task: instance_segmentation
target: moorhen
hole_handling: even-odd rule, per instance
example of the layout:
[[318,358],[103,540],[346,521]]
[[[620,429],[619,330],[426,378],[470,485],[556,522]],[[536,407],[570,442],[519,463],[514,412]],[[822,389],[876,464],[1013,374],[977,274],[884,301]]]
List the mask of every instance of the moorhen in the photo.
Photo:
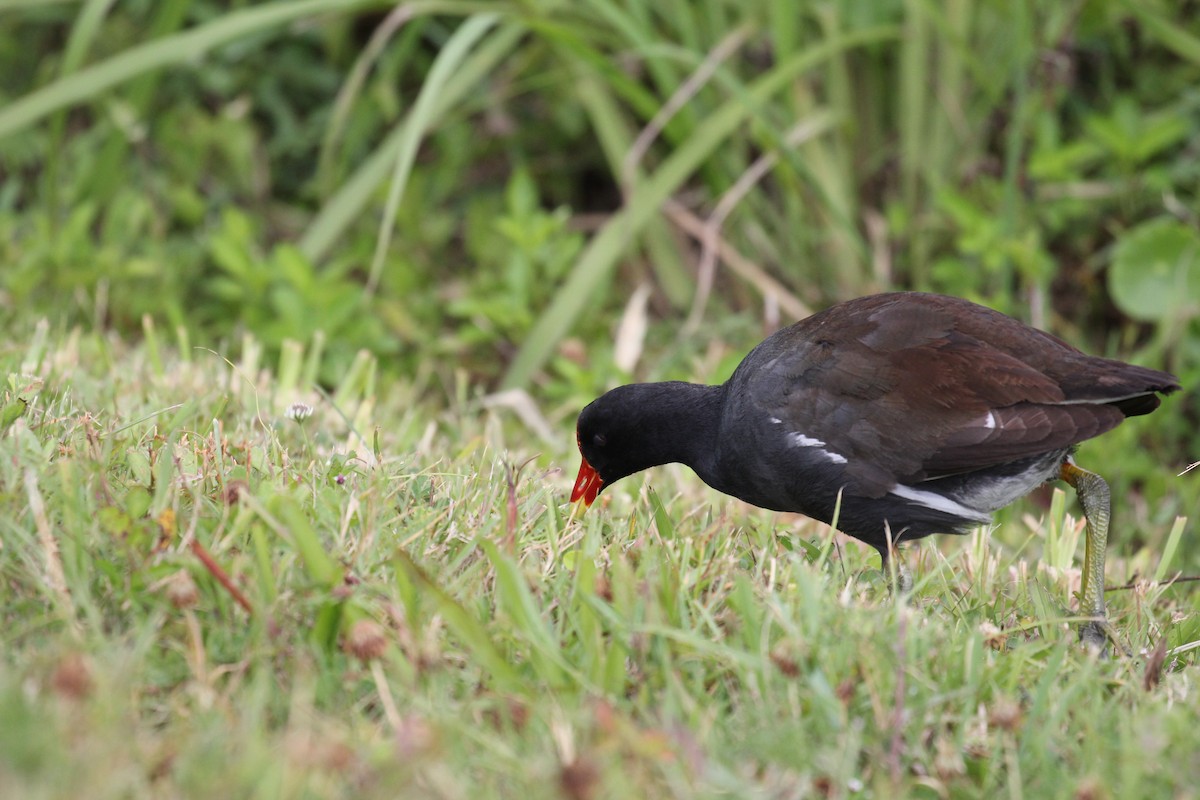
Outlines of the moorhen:
[[[878,549],[886,575],[891,546],[937,533],[963,533],[990,520],[990,514],[1048,481],[1061,478],[1076,489],[1086,518],[1085,562],[1082,583],[1083,639],[1102,648],[1111,631],[1106,619],[1103,586],[1110,499],[1104,479],[1075,465],[1070,455],[1076,444],[1112,429],[1129,416],[1148,414],[1160,405],[1158,396],[1181,388],[1176,378],[1167,373],[1085,354],[1057,338],[993,310],[961,299],[925,293],[888,293],[842,302],[774,334],[753,349],[724,384],[715,386],[676,382],[633,384],[615,388],[586,406],[577,419],[577,441],[583,459],[571,498],[589,506],[603,488],[632,473],[673,461],[688,465],[711,487],[762,508],[810,515]],[[901,589],[911,581],[898,569]]]

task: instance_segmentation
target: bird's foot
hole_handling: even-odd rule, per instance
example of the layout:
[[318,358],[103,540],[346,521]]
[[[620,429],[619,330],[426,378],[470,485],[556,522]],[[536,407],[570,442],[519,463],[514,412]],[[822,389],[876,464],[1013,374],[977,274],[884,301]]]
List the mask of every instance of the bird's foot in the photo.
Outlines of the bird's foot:
[[1107,619],[1094,619],[1082,624],[1079,633],[1080,640],[1088,650],[1095,653],[1102,659],[1107,659],[1110,653],[1109,648],[1110,641],[1116,647],[1118,651],[1126,656],[1132,655],[1121,643],[1117,637],[1117,632]]

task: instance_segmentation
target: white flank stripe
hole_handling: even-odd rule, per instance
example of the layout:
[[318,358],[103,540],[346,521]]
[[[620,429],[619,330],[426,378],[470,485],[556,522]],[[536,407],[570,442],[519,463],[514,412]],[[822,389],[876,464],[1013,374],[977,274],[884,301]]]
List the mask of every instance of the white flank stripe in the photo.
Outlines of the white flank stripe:
[[1154,394],[1154,391],[1144,391],[1113,398],[1093,399],[1066,400],[1047,404],[1048,405],[1104,405]]
[[993,412],[989,411],[985,419],[985,427],[990,430],[996,428],[996,418]]
[[771,417],[770,422],[774,424],[782,424],[782,420],[779,418],[775,417]]
[[823,447],[826,443],[821,440],[809,437],[801,433],[791,433],[789,437],[794,446],[811,447]]
[[797,432],[789,434],[789,438],[793,446],[817,448],[819,452],[831,462],[837,464],[844,464],[848,462],[844,456],[823,449],[826,443],[824,441],[807,436]]
[[957,516],[981,522],[990,522],[991,518],[988,514],[970,508],[942,495],[932,492],[915,489],[905,485],[897,484],[890,488],[890,493],[922,506]]

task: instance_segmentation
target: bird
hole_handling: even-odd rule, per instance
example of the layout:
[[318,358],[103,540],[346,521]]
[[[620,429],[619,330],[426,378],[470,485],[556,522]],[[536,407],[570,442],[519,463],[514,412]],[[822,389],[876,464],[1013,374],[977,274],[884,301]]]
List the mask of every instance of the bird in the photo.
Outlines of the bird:
[[604,489],[624,477],[665,463],[683,463],[714,489],[769,511],[803,513],[877,549],[894,590],[908,591],[913,583],[901,560],[892,558],[895,546],[934,534],[961,534],[990,523],[992,514],[1045,483],[1061,479],[1074,488],[1085,515],[1085,554],[1081,596],[1081,639],[1102,650],[1115,634],[1107,618],[1103,588],[1111,499],[1104,478],[1074,463],[1075,446],[1159,407],[1160,397],[1182,388],[1170,373],[1086,354],[1059,338],[992,309],[960,298],[920,292],[896,292],[866,296],[837,304],[778,331],[753,348],[724,384],[708,385],[676,381],[618,385],[588,404],[578,415],[576,433],[582,461],[570,500],[586,509]]

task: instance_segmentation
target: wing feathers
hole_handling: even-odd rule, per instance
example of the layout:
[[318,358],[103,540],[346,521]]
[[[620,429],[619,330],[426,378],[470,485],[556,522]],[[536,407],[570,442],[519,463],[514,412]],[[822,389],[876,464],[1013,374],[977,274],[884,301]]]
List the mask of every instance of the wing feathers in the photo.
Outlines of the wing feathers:
[[1058,339],[1001,314],[958,299],[918,294],[878,295],[836,306],[773,335],[743,362],[731,380],[733,392],[753,398],[758,410],[828,444],[830,449],[847,459],[846,474],[855,480],[859,494],[876,497],[895,485],[984,469],[1066,448],[1116,427],[1125,416],[1147,413],[1159,405],[1155,392],[1168,393],[1179,388],[1178,381],[1166,373],[1086,355]]
[[1022,403],[1017,405],[992,410],[972,424],[956,429],[943,439],[938,450],[925,459],[922,465],[927,478],[987,467],[1056,450],[1099,435],[1115,427],[1125,418],[1118,408],[1108,405],[1041,405]]

